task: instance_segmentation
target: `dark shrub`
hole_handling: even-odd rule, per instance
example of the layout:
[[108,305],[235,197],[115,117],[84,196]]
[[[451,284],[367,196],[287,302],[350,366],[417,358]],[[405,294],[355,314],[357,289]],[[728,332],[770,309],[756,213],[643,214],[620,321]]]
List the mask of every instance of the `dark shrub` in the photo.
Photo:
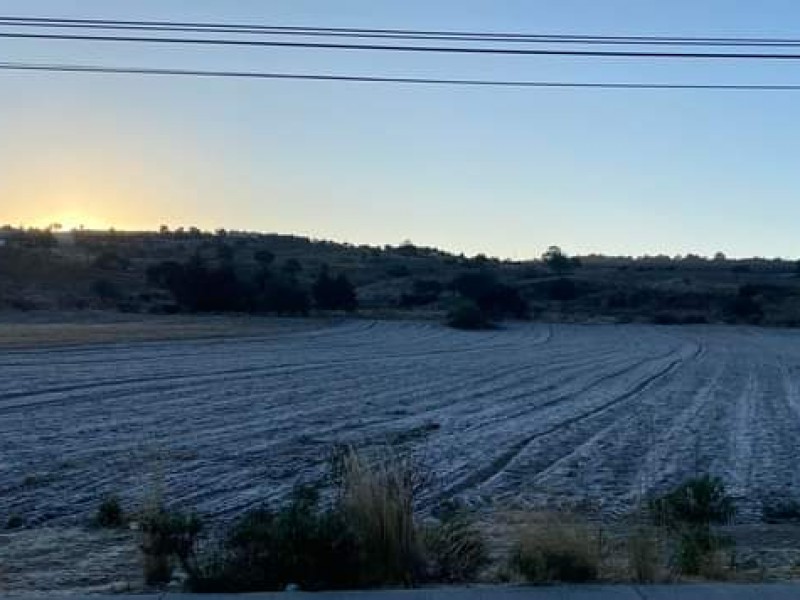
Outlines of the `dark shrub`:
[[92,285],[92,290],[102,301],[113,301],[121,298],[122,294],[117,285],[113,282],[106,279],[98,279]]
[[391,277],[396,278],[408,277],[411,273],[410,269],[405,265],[395,265],[391,266],[386,269],[386,274]]
[[130,264],[130,260],[113,252],[104,252],[97,256],[94,262],[94,267],[103,270],[125,270],[129,268]]
[[312,288],[312,292],[316,307],[325,310],[339,310],[354,311],[358,307],[358,303],[354,286],[344,274],[340,274],[335,278],[331,277],[327,267],[323,267]]
[[118,498],[114,496],[109,496],[103,500],[99,506],[95,520],[97,525],[104,528],[117,528],[121,527],[125,524],[124,513],[120,502]]
[[722,479],[705,475],[687,481],[672,491],[651,503],[652,510],[659,523],[668,526],[684,524],[703,525],[728,523],[735,514],[735,509],[732,499],[727,495]]
[[424,540],[429,566],[429,576],[433,581],[451,583],[462,583],[474,581],[480,570],[488,564],[489,558],[486,542],[482,533],[471,520],[467,513],[457,512],[444,517],[439,524],[430,527],[425,531]]
[[528,312],[527,302],[523,299],[516,288],[498,282],[494,274],[489,271],[481,270],[482,271],[464,273],[454,279],[451,285],[452,289],[464,298],[473,302],[486,314],[495,318],[502,318],[508,316],[516,318],[524,318]]
[[578,295],[578,291],[575,282],[570,279],[560,278],[550,283],[548,287],[548,293],[551,300],[562,302],[567,302],[575,299]]
[[266,249],[261,249],[254,252],[254,259],[260,264],[264,267],[267,267],[273,263],[275,259],[275,255],[270,251]]
[[478,304],[481,309],[486,312],[497,318],[501,318],[508,316],[520,319],[528,317],[529,308],[527,303],[521,296],[517,289],[505,284],[497,284],[486,294],[478,300]]
[[735,320],[745,321],[751,323],[757,323],[764,317],[764,313],[756,295],[758,290],[752,286],[745,285],[740,287],[738,294],[729,302],[728,311]]
[[399,302],[400,306],[408,308],[416,306],[423,306],[431,304],[438,300],[443,290],[443,286],[439,281],[433,280],[415,280],[411,292],[402,294]]
[[309,295],[290,274],[273,275],[265,265],[255,277],[243,278],[229,263],[219,267],[209,267],[197,256],[184,264],[168,261],[149,267],[146,273],[149,283],[169,290],[180,307],[192,312],[263,311],[281,314],[307,314],[310,307]]
[[263,282],[261,292],[256,304],[257,309],[269,312],[291,315],[295,314],[306,315],[310,309],[310,299],[307,291],[299,286],[295,281],[280,277],[273,277]]
[[25,523],[23,518],[19,515],[11,515],[7,520],[5,524],[5,529],[10,530],[19,529],[24,527]]
[[291,258],[284,262],[281,268],[282,273],[287,277],[291,279],[296,279],[299,273],[303,272],[303,267],[301,263],[297,259]]
[[156,585],[168,583],[171,579],[174,567],[172,558],[177,558],[190,576],[198,571],[194,561],[197,541],[203,526],[199,518],[193,515],[189,516],[155,509],[142,516],[141,529],[143,535],[141,548],[144,556],[144,572],[145,580],[148,585]]
[[448,311],[447,318],[447,325],[456,329],[477,330],[490,328],[491,324],[487,316],[475,302],[470,300],[460,300]]
[[289,505],[278,511],[263,508],[250,511],[237,522],[229,534],[220,553],[204,569],[196,570],[188,583],[194,592],[246,592],[285,589],[288,584],[298,584],[303,590],[334,589],[357,587],[358,559],[354,538],[338,512],[320,510],[317,492],[310,488],[296,490]]
[[728,524],[735,516],[735,509],[732,499],[727,495],[724,485],[720,479],[706,475],[688,481],[672,491],[651,503],[651,509],[657,524],[666,526],[677,535],[677,545],[675,563],[682,573],[689,575],[696,575],[709,565],[715,553],[725,546],[729,545],[728,541],[713,533],[712,524]]
[[484,270],[479,271],[463,273],[455,278],[451,284],[451,288],[460,295],[473,301],[478,302],[480,298],[490,293],[497,284],[497,278],[492,272]]

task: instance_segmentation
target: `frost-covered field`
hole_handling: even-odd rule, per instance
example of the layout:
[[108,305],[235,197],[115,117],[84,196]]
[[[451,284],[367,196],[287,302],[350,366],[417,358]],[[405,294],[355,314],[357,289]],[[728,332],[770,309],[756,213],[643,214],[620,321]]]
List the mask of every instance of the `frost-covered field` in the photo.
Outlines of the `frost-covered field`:
[[296,479],[314,479],[323,469],[333,444],[379,445],[386,441],[415,450],[436,473],[436,495],[456,495],[477,506],[506,501],[517,503],[586,502],[613,516],[629,508],[644,491],[666,489],[698,471],[722,475],[747,514],[755,515],[761,497],[800,495],[800,331],[712,327],[516,325],[500,331],[473,333],[453,331],[434,324],[354,321],[310,330],[282,331],[263,337],[197,341],[148,342],[34,350],[9,350],[0,352],[0,515],[20,514],[30,522],[65,523],[92,513],[103,495],[113,493],[133,502],[162,475],[168,501],[209,515],[229,516],[255,503],[283,496]]

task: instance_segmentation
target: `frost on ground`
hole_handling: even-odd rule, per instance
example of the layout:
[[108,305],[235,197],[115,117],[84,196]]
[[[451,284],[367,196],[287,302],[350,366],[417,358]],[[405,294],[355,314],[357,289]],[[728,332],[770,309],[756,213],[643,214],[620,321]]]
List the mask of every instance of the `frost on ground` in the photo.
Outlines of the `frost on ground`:
[[131,532],[113,532],[80,528],[39,528],[35,529],[0,533],[0,593],[5,595],[9,593],[20,594],[54,592],[61,594],[79,593],[116,593],[141,591],[143,587],[142,574],[135,538]]
[[[223,521],[260,502],[283,499],[296,481],[314,481],[325,471],[332,447],[346,442],[365,447],[391,443],[417,453],[435,475],[428,503],[454,495],[478,508],[579,506],[611,518],[626,513],[648,494],[668,490],[696,473],[719,474],[738,501],[741,522],[759,522],[762,505],[800,499],[800,331],[723,327],[594,326],[526,324],[490,332],[457,332],[433,324],[353,321],[331,326],[287,327],[245,337],[6,349],[0,352],[0,529],[11,516],[22,520],[29,529],[0,533],[0,590],[139,590],[141,577],[133,534],[103,532],[85,527],[105,495],[119,495],[127,508],[136,508],[159,480],[167,503]],[[797,564],[796,529],[750,525],[736,530],[743,561],[772,568]]]
[[259,337],[110,344],[4,351],[0,355],[0,519],[18,515],[30,526],[68,526],[86,522],[106,494],[119,495],[128,507],[138,504],[151,486],[152,473],[161,473],[167,502],[211,517],[228,518],[260,502],[282,498],[296,481],[314,480],[324,470],[332,447],[343,442],[367,446],[389,442],[414,450],[434,472],[436,497],[457,496],[476,507],[510,503],[517,506],[585,505],[611,517],[628,511],[648,492],[666,490],[700,471],[722,476],[741,507],[743,520],[758,520],[762,501],[800,497],[800,342],[800,331],[723,327],[590,326],[530,324],[477,333],[449,330],[434,324],[352,321],[328,327],[282,331]]

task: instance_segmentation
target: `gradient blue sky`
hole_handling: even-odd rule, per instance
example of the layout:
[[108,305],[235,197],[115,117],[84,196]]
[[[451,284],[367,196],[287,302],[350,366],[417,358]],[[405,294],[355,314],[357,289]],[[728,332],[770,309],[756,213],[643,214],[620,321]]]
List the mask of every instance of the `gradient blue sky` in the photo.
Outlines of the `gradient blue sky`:
[[[797,256],[800,252],[800,118],[800,93],[423,88],[365,84],[211,80],[0,72],[0,222],[153,228],[163,223],[295,233],[356,243],[395,244],[406,239],[451,250],[517,258],[535,256],[552,243],[573,253],[643,254],[723,251],[733,256]],[[276,25],[483,30],[616,35],[800,36],[800,3],[791,0],[751,2],[687,0],[462,0],[458,1],[390,0],[0,0],[0,15],[247,22]],[[569,80],[800,83],[800,63],[644,62],[530,57],[407,55],[302,50],[197,48],[0,40],[0,60],[424,76]]]

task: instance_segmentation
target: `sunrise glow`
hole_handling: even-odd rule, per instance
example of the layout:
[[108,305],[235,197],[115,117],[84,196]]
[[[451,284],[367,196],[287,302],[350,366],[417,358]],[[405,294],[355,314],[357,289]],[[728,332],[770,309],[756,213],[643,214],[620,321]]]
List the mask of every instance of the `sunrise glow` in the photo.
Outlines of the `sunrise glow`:
[[102,219],[89,214],[76,211],[67,212],[44,216],[34,225],[42,227],[51,227],[64,231],[68,231],[80,229],[86,229],[97,230],[106,229],[114,225],[106,222]]

